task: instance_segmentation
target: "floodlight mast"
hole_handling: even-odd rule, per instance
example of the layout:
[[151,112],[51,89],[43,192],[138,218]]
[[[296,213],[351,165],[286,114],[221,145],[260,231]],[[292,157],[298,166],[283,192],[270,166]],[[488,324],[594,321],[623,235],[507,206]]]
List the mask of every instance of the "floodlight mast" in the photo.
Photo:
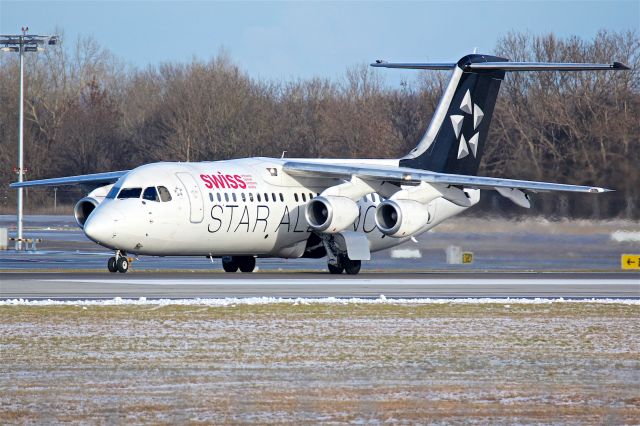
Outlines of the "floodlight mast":
[[[7,52],[19,52],[19,135],[18,158],[18,165],[17,170],[19,183],[24,180],[23,142],[24,134],[24,51],[35,52],[44,50],[44,46],[57,44],[58,38],[54,35],[41,36],[39,35],[28,35],[28,27],[21,27],[22,34],[14,35],[0,35],[0,51]],[[17,236],[15,242],[15,249],[20,251],[24,247],[23,228],[23,189],[18,187],[17,196]]]

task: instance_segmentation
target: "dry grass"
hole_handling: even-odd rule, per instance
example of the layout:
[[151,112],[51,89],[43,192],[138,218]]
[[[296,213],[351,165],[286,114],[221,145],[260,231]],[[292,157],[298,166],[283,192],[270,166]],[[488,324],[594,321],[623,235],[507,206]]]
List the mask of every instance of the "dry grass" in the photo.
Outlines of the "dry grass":
[[483,423],[638,423],[640,419],[640,309],[637,305],[561,304],[543,305],[296,305],[284,304],[219,308],[196,306],[26,307],[0,306],[0,349],[0,417],[3,423],[126,422],[177,423],[379,423],[472,422]]

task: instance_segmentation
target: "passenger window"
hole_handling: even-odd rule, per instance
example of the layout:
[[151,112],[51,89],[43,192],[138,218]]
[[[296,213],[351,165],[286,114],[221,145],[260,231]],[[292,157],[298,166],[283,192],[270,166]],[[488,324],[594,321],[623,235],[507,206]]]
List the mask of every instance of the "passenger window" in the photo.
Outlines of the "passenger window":
[[126,188],[121,190],[118,196],[119,199],[138,198],[139,198],[142,192],[142,188]]
[[241,197],[243,202],[246,202],[246,197],[245,193],[241,193]]
[[220,193],[217,193],[217,201],[220,202],[222,201],[222,198]]
[[232,198],[234,202],[238,202],[237,201],[236,193],[232,193]]
[[284,202],[284,197],[282,193],[279,193],[279,197],[281,202]]
[[306,202],[306,194],[304,193],[301,194],[303,202]]
[[229,202],[229,200],[228,193],[224,193],[224,196],[225,202]]
[[254,200],[253,193],[249,193],[248,196],[249,194],[249,198],[250,202],[253,202]]
[[209,193],[209,197],[211,202],[215,201],[214,200],[213,194],[211,193]]
[[296,193],[294,193],[294,198],[297,203],[299,201],[298,194]]
[[275,193],[272,193],[272,201],[274,202],[278,201],[276,199],[276,197]]
[[161,201],[163,202],[167,202],[172,200],[171,194],[167,188],[163,186],[160,186],[156,189],[158,189],[159,196]]
[[312,193],[309,193],[309,200],[310,200],[314,197]]
[[257,200],[259,202],[261,202],[261,194],[259,193],[256,194]]

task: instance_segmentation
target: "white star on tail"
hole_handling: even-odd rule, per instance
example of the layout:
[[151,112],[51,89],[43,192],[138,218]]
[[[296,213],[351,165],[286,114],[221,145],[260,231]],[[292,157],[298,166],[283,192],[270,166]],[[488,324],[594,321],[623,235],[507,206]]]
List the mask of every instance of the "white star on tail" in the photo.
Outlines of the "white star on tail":
[[[467,156],[471,150],[474,157],[477,157],[477,153],[479,138],[479,131],[474,134],[467,142],[462,132],[463,123],[464,119],[464,115],[452,115],[450,117],[456,138],[456,139],[460,138],[458,150],[457,159],[461,159]],[[460,110],[464,113],[469,114],[473,114],[473,121],[474,131],[477,130],[484,116],[484,113],[478,105],[472,102],[470,92],[468,89],[460,105]]]

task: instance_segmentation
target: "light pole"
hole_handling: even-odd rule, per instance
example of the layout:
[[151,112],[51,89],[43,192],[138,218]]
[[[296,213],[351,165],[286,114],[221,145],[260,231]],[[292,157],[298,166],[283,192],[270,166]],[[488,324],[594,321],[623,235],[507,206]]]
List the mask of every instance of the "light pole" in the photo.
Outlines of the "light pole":
[[[19,52],[19,71],[20,75],[19,104],[19,131],[18,164],[17,170],[18,176],[18,181],[22,182],[24,178],[23,150],[24,116],[23,103],[24,105],[24,53],[43,51],[46,45],[55,45],[59,39],[54,35],[27,35],[28,27],[21,27],[22,34],[14,35],[0,35],[0,51],[7,52]],[[15,247],[16,250],[21,250],[23,246],[23,188],[18,188],[17,197],[17,235]]]

